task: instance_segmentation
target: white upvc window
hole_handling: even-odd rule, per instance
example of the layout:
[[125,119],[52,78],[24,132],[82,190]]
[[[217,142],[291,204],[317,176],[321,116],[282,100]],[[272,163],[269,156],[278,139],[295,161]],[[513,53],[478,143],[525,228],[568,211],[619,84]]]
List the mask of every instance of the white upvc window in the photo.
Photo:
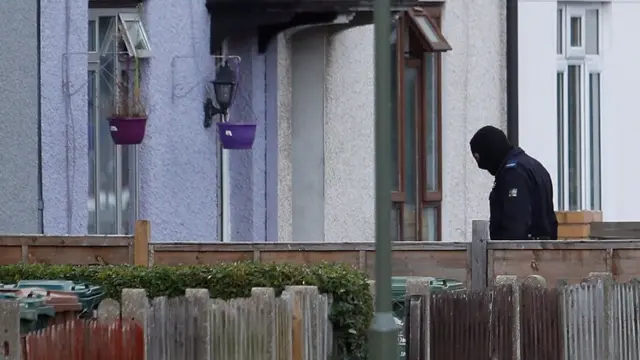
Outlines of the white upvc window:
[[559,210],[601,210],[601,138],[600,133],[601,115],[602,51],[602,13],[600,4],[572,3],[559,4],[557,15],[557,109],[558,151],[558,178],[556,184],[557,204]]
[[128,76],[126,66],[123,66],[121,55],[139,58],[150,57],[150,50],[148,38],[137,9],[106,9],[90,8],[88,20],[88,80],[88,155],[89,159],[88,230],[89,234],[131,234],[138,214],[138,182],[137,149],[135,145],[114,145],[110,135],[109,125],[107,119],[115,111],[115,88],[122,83],[122,77]]

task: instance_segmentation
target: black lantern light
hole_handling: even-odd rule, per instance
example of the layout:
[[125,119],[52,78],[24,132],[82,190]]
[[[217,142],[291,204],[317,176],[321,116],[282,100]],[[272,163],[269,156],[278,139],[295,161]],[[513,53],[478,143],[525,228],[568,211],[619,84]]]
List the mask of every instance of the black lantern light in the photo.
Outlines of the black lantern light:
[[226,60],[223,65],[216,72],[215,80],[212,82],[216,101],[218,106],[217,107],[213,104],[213,100],[209,98],[205,101],[204,108],[205,113],[204,124],[205,128],[211,127],[213,120],[213,116],[218,115],[226,115],[228,110],[233,103],[236,89],[237,88],[236,75],[234,71],[229,65]]

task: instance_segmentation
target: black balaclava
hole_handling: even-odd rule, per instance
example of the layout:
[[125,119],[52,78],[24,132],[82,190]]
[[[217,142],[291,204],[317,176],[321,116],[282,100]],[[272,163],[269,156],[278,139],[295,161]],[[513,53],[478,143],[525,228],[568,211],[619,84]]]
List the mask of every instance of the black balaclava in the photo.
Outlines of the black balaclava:
[[479,168],[486,170],[490,173],[495,176],[508,154],[513,148],[513,146],[507,138],[503,131],[493,126],[485,126],[476,132],[470,141],[470,145],[472,154],[478,154],[479,159],[476,159]]

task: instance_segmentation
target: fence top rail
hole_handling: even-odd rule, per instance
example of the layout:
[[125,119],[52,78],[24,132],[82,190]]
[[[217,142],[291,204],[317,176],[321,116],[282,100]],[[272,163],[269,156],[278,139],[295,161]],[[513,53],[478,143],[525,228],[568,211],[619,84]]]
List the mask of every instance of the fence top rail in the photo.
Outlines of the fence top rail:
[[618,249],[640,249],[640,239],[626,239],[604,240],[585,240],[580,240],[501,240],[487,241],[487,249],[492,250],[543,250],[547,249],[552,250],[595,250]]
[[[375,251],[375,243],[369,242],[345,243],[239,243],[213,243],[207,244],[188,242],[156,243],[152,243],[154,251],[173,251],[177,252],[208,251],[222,251],[226,252],[243,251]],[[396,251],[467,251],[470,242],[448,242],[444,243],[440,242],[393,242],[392,249]]]
[[129,246],[133,240],[133,236],[119,235],[83,235],[79,236],[75,235],[24,235],[0,235],[0,247],[5,246],[50,246],[76,246],[99,247],[118,247]]

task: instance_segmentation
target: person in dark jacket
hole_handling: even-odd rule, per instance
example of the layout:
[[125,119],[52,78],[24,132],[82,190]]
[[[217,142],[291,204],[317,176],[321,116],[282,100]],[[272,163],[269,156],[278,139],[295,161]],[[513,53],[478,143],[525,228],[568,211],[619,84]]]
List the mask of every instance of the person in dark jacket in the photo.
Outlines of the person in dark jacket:
[[542,240],[557,239],[558,224],[554,210],[552,181],[548,172],[542,164],[524,152],[521,148],[513,146],[501,130],[492,126],[485,126],[476,132],[470,141],[471,151],[480,169],[486,170],[495,177],[493,188],[490,194],[490,237],[494,240],[515,240],[538,239]]

